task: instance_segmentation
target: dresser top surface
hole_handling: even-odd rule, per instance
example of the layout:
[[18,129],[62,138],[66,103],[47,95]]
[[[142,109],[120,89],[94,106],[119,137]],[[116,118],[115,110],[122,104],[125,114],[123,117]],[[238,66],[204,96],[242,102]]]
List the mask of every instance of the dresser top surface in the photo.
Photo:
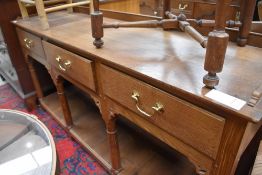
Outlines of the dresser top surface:
[[[90,16],[78,13],[68,14],[64,12],[56,12],[48,15],[50,27],[50,30],[41,30],[38,17],[32,17],[26,20],[18,20],[13,22],[18,26],[74,52],[92,59],[97,59],[118,69],[134,76],[139,79],[186,100],[201,106],[210,105],[214,111],[223,109],[225,111],[232,112],[253,121],[259,121],[262,117],[262,99],[254,108],[245,105],[241,110],[237,111],[210,99],[204,96],[210,90],[206,88],[202,82],[203,76],[207,73],[204,69],[205,50],[195,41],[186,34],[178,31],[164,31],[160,29],[131,28],[113,29],[104,29],[104,35],[103,40],[105,43],[102,49],[96,49],[93,45],[93,40],[91,32]],[[241,99],[248,102],[251,97],[253,91],[262,84],[262,49],[250,46],[243,47],[239,47],[234,43],[229,43],[226,55],[224,67],[222,73],[219,73],[220,82],[216,89],[225,93]],[[112,22],[116,20],[104,18],[104,22]]]

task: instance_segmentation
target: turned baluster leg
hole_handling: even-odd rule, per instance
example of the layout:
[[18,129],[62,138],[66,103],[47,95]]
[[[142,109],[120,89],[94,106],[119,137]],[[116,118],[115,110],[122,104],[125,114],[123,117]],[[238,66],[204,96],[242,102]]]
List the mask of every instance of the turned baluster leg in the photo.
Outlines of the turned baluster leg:
[[43,97],[44,95],[43,94],[41,86],[37,76],[37,74],[33,64],[33,59],[32,59],[27,56],[26,55],[26,60],[30,73],[33,83],[34,87],[35,88],[38,99],[44,98]]
[[48,19],[46,14],[43,0],[35,0],[35,4],[38,16],[39,16],[42,29],[44,30],[49,29]]
[[111,159],[112,167],[112,171],[114,174],[118,174],[120,172],[121,168],[121,161],[120,157],[119,146],[117,136],[116,121],[116,117],[113,113],[109,113],[109,119],[106,123],[107,130],[107,134],[109,142],[110,150]]
[[102,28],[103,22],[103,16],[102,12],[99,11],[99,0],[93,0],[93,4],[94,10],[92,14],[91,12],[91,19],[92,35],[95,39],[93,43],[97,48],[101,48],[103,44],[102,38],[104,34],[103,33],[103,26]]
[[57,89],[57,93],[59,98],[60,103],[63,113],[67,128],[70,129],[72,127],[73,123],[72,116],[71,118],[71,113],[68,103],[68,101],[65,95],[63,81],[64,83],[64,79],[62,77],[58,76],[57,75],[55,82],[56,80],[55,84]]
[[219,83],[219,79],[217,75],[216,74],[222,71],[223,66],[227,47],[229,38],[229,35],[225,32],[226,20],[225,12],[229,6],[230,1],[232,0],[219,0],[218,2],[217,0],[216,11],[215,22],[215,26],[213,31],[209,33],[208,38],[206,53],[204,67],[204,69],[209,73],[203,77],[203,83],[209,88],[214,88]]
[[170,13],[171,9],[171,1],[169,0],[164,0],[163,3],[163,15],[162,15],[164,19],[168,19],[168,16],[164,13],[167,11],[169,11]]
[[248,36],[251,29],[252,22],[255,9],[256,5],[256,0],[242,0],[241,6],[240,17],[240,21],[242,22],[242,26],[240,28],[238,37],[237,42],[238,45],[241,46],[245,46],[247,43]]

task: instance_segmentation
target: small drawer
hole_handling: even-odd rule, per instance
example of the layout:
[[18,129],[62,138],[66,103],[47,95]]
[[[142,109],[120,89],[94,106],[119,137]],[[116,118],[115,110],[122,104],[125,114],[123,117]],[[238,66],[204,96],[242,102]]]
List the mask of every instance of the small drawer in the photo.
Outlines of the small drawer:
[[145,83],[117,71],[106,66],[102,66],[100,75],[102,79],[103,93],[114,101],[139,115],[138,117],[142,117],[172,135],[201,152],[212,158],[215,158],[217,153],[225,122],[225,119],[211,113],[193,105],[176,97],[166,93]]
[[43,44],[47,59],[48,63],[49,63],[58,70],[59,70],[61,74],[69,77],[83,85],[95,91],[95,85],[92,67],[92,61],[86,59],[82,57],[54,45],[47,42],[43,41]]
[[30,33],[24,31],[19,28],[17,28],[17,32],[20,43],[23,48],[27,49],[30,56],[35,57],[35,54],[43,59],[45,59],[45,56],[42,44],[41,38]]

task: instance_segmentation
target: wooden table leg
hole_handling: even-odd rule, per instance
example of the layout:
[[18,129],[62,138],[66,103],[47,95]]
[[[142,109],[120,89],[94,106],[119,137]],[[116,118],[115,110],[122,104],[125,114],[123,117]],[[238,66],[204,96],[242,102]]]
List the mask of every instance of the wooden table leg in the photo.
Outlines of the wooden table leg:
[[24,99],[24,101],[28,111],[32,111],[32,110],[36,109],[37,106],[36,101],[37,103],[37,98],[35,94],[32,95]]
[[32,78],[33,84],[35,88],[37,96],[39,99],[43,98],[43,92],[39,81],[37,76],[36,71],[33,64],[33,59],[28,57],[29,56],[26,56],[26,60],[30,73],[30,74]]
[[206,52],[204,69],[208,72],[203,78],[203,83],[209,88],[214,88],[219,83],[219,79],[217,75],[217,73],[221,72],[223,67],[225,56],[229,38],[229,35],[225,32],[226,22],[226,16],[224,12],[229,8],[229,4],[232,0],[219,0],[218,2],[217,0],[216,11],[215,22],[215,26],[213,31],[209,33]]
[[61,76],[57,76],[55,79],[55,83],[60,103],[63,113],[67,128],[69,129],[73,126],[73,122],[70,109],[68,103],[68,101],[65,94],[64,90],[64,86],[63,84],[64,80]]
[[250,32],[253,18],[254,13],[256,5],[256,0],[242,0],[241,6],[240,19],[242,23],[242,26],[240,28],[239,35],[237,40],[237,44],[240,46],[245,46],[247,43],[248,36]]
[[102,12],[99,11],[99,1],[97,0],[93,0],[93,6],[94,10],[92,14],[91,12],[91,21],[92,35],[95,39],[93,43],[97,48],[101,48],[102,47],[104,43],[102,39],[103,35],[104,35],[103,30],[103,26],[102,28],[103,22],[103,16]]
[[164,0],[163,3],[163,12],[162,16],[164,19],[168,19],[167,14],[166,16],[165,12],[168,11],[170,12],[171,10],[171,1],[169,0]]
[[114,174],[118,174],[121,170],[121,163],[119,147],[117,136],[116,121],[116,117],[113,113],[109,112],[109,120],[106,121],[107,134],[109,142],[110,147],[110,151],[112,167],[112,173]]

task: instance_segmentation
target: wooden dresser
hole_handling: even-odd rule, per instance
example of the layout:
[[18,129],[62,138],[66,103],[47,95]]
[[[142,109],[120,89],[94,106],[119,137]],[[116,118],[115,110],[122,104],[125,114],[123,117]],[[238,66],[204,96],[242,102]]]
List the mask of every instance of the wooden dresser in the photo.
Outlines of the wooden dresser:
[[[199,174],[227,175],[234,174],[239,160],[243,152],[260,127],[262,115],[262,101],[258,100],[257,104],[253,107],[245,105],[239,111],[205,96],[211,90],[204,87],[202,83],[202,78],[205,73],[203,65],[205,50],[200,47],[184,33],[157,29],[120,29],[116,32],[112,29],[105,30],[105,46],[101,49],[96,49],[92,43],[90,16],[83,14],[67,14],[63,12],[49,14],[50,29],[45,31],[40,29],[37,17],[33,17],[27,20],[20,20],[14,21],[23,51],[32,58],[43,64],[48,70],[57,88],[57,94],[43,95],[37,76],[31,71],[35,86],[42,105],[77,140],[100,161],[102,165],[112,173],[129,174],[194,174],[194,170]],[[220,76],[221,80],[217,90],[248,102],[254,92],[262,83],[262,68],[261,49],[249,46],[243,47],[237,47],[235,43],[230,43],[227,51],[224,69]],[[69,81],[74,86],[64,86],[63,81]],[[111,22],[115,20],[105,18],[105,22]],[[171,153],[166,153],[167,149]]]
[[[178,14],[182,11],[188,18],[203,19],[214,19],[215,16],[216,0],[173,0],[171,5],[172,11],[174,14]],[[162,16],[163,10],[163,4],[162,0],[141,0],[140,3],[140,13],[143,14],[149,15]],[[239,18],[239,14],[240,8],[239,10],[240,1],[242,0],[233,0],[228,10],[227,15],[227,20],[235,20],[235,18]]]

